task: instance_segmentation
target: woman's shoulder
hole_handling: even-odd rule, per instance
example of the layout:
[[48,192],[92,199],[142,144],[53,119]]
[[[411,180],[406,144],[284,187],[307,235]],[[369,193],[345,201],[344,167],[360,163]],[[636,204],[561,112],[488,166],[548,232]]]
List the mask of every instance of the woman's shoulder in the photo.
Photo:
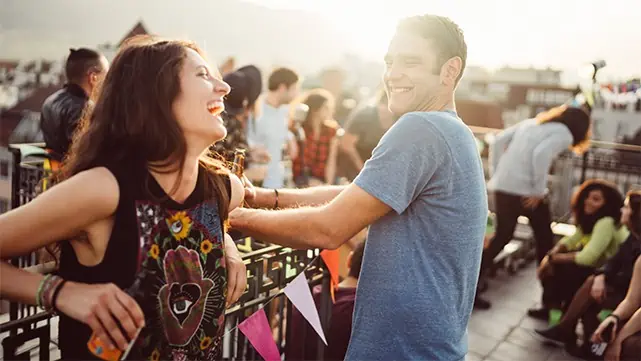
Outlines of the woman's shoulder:
[[336,121],[332,119],[328,119],[323,122],[326,132],[333,136],[334,135],[338,132],[341,128],[337,121]]
[[597,227],[602,228],[608,228],[617,229],[620,227],[617,227],[617,223],[613,217],[610,216],[606,216],[601,218],[596,222],[594,227],[597,228]]

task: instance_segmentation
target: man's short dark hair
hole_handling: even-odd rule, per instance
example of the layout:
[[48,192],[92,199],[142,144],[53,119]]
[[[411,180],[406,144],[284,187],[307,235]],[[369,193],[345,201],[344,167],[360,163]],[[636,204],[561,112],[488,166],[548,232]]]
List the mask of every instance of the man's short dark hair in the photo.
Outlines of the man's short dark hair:
[[467,56],[467,46],[465,41],[463,32],[459,26],[450,19],[446,17],[435,15],[426,14],[419,16],[414,16],[403,19],[398,24],[397,31],[401,32],[411,32],[433,42],[438,50],[437,66],[436,71],[439,71],[442,66],[445,62],[453,57],[457,56],[461,58],[462,62],[461,72],[456,79],[458,82],[463,74],[466,64]]
[[283,84],[289,89],[291,86],[299,81],[299,77],[297,73],[291,69],[282,67],[274,70],[270,75],[268,81],[268,90],[273,91],[277,90]]
[[85,48],[81,48],[77,49],[71,49],[66,62],[65,69],[65,74],[68,82],[75,83],[81,83],[87,74],[91,71],[99,72],[105,70],[100,60],[102,56],[99,52]]
[[353,277],[358,279],[360,274],[362,264],[365,245],[365,241],[363,241],[354,248],[351,262],[351,266],[349,270],[349,276]]

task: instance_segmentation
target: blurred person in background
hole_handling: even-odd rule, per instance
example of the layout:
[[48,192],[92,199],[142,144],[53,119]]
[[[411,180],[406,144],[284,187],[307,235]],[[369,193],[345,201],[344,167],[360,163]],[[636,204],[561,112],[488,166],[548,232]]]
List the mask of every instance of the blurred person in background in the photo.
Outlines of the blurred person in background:
[[227,132],[227,136],[223,139],[212,146],[211,149],[216,152],[228,162],[232,162],[234,158],[234,152],[238,149],[242,149],[246,150],[246,161],[245,166],[247,167],[253,162],[263,163],[269,160],[269,155],[262,149],[250,149],[247,137],[247,128],[249,119],[256,102],[262,91],[262,81],[260,72],[255,66],[249,65],[232,72],[222,78],[230,86],[231,90],[229,94],[225,97],[225,113],[222,115]]
[[65,74],[67,82],[64,87],[47,98],[42,106],[40,123],[46,147],[54,160],[61,161],[66,155],[72,143],[72,139],[87,104],[95,88],[102,82],[109,66],[108,62],[105,56],[94,50],[85,48],[70,49],[65,66]]
[[352,111],[356,107],[357,101],[354,95],[349,92],[345,89],[345,72],[340,68],[335,67],[324,69],[321,73],[321,88],[325,89],[331,93],[334,99],[335,107],[332,114],[332,118],[337,121],[340,126],[343,126]]
[[[565,346],[568,351],[574,356],[589,358],[591,351],[590,337],[597,327],[599,314],[602,310],[615,308],[625,297],[630,285],[635,262],[641,253],[641,191],[630,191],[621,211],[621,223],[629,229],[629,235],[617,252],[604,266],[600,268],[584,282],[573,298],[567,310],[563,315],[559,324],[536,332],[547,341]],[[581,347],[577,349],[577,340],[576,327],[579,320],[582,321],[583,342]]]
[[374,149],[384,134],[393,124],[396,118],[388,109],[388,98],[384,89],[380,89],[373,102],[366,104],[363,108],[357,109],[350,116],[345,126],[345,133],[340,139],[340,147],[339,164],[343,165],[342,170],[349,181],[353,180],[363,167],[365,162],[370,158]]
[[250,146],[254,149],[258,147],[266,150],[270,158],[261,186],[268,188],[280,188],[284,186],[285,170],[282,162],[284,149],[288,150],[291,159],[293,157],[289,134],[288,119],[290,110],[288,105],[299,94],[299,75],[290,68],[278,68],[271,73],[268,79],[268,91],[258,103],[259,111],[259,117],[254,121],[250,121],[248,125]]
[[[561,106],[540,114],[534,118],[526,120],[504,130],[495,136],[494,141],[490,144],[489,157],[491,179],[488,183],[488,189],[493,193],[496,218],[496,234],[483,254],[481,269],[482,276],[493,265],[494,259],[512,238],[518,219],[521,215],[528,217],[536,241],[537,259],[540,263],[553,245],[553,236],[551,228],[551,215],[547,198],[546,200],[548,173],[552,163],[557,156],[570,148],[577,154],[583,154],[589,146],[590,130],[590,117],[583,109]],[[488,309],[492,304],[477,295],[475,307],[481,309]]]
[[304,133],[304,140],[299,142],[297,156],[293,161],[293,175],[295,184],[299,187],[315,186],[325,184],[334,184],[336,179],[336,163],[338,148],[338,136],[342,130],[332,118],[334,107],[334,99],[331,93],[324,89],[314,89],[303,94],[299,102],[306,105],[308,109],[306,117],[300,125]]
[[624,202],[623,197],[614,184],[601,180],[588,180],[582,184],[580,189],[574,194],[571,207],[576,225],[575,233],[560,240],[547,254],[542,260],[537,271],[537,275],[543,287],[542,308],[528,310],[528,316],[543,320],[547,320],[552,309],[566,311],[573,297],[587,278],[616,254],[619,247],[629,235],[629,231],[625,225],[621,224],[621,212]]

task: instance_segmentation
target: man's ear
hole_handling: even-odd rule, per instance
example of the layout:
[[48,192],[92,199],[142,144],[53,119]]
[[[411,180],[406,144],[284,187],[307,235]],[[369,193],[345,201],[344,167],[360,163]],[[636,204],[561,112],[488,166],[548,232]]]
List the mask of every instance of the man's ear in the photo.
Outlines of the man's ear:
[[454,86],[456,83],[458,78],[462,71],[462,60],[460,57],[456,56],[447,60],[442,66],[440,76],[441,84],[445,85]]

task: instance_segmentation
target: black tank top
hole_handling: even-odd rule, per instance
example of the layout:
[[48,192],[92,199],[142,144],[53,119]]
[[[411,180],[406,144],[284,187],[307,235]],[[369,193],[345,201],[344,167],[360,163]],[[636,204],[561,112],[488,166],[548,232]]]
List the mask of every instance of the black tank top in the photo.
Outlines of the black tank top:
[[[159,360],[175,359],[197,360],[221,358],[220,340],[223,332],[226,290],[226,274],[224,258],[224,230],[216,199],[205,199],[206,170],[202,166],[199,170],[197,185],[191,195],[181,204],[170,199],[146,168],[120,165],[107,167],[117,179],[120,195],[111,236],[102,263],[89,267],[80,264],[71,245],[67,242],[61,243],[60,276],[67,280],[91,284],[102,283],[113,283],[123,289],[128,289],[137,277],[143,276],[142,297],[136,298],[145,315],[146,324],[128,358]],[[61,314],[59,325],[59,339],[62,359],[97,359],[88,351],[87,344],[92,331],[88,326]],[[230,178],[225,177],[226,191],[231,196]]]

